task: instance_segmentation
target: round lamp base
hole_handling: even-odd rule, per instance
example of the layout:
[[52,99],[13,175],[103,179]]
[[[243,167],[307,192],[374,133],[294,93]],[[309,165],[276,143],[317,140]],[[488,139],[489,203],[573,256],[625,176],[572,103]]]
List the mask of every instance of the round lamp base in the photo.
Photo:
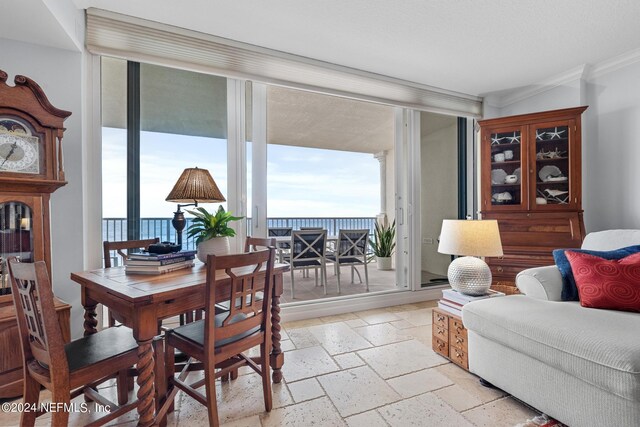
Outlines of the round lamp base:
[[490,287],[492,280],[492,275],[489,266],[481,259],[469,256],[456,258],[450,265],[448,269],[448,277],[450,285],[453,289],[464,294],[474,296],[485,295]]

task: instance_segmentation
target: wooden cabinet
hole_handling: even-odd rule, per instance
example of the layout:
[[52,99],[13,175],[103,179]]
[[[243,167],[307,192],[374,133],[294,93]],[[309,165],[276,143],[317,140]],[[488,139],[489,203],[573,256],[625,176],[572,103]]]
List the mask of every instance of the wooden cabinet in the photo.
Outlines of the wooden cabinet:
[[[7,275],[6,260],[11,257],[19,257],[22,262],[46,261],[51,276],[51,257],[49,204],[51,195],[55,190],[66,184],[62,160],[62,139],[64,131],[63,121],[72,113],[53,107],[38,84],[24,76],[16,76],[12,86],[6,84],[8,75],[0,69],[0,398],[14,397],[22,394],[22,356],[14,308]],[[61,301],[55,302],[64,338],[69,341],[69,305]]]
[[[12,299],[10,295],[0,297],[0,350],[0,393],[0,399],[13,398],[21,395],[23,391],[22,386],[22,381],[23,375],[21,346],[19,339],[19,333]],[[70,342],[70,312],[71,306],[56,298],[54,303],[65,342]]]
[[503,257],[486,259],[494,276],[494,289],[508,293],[517,292],[514,283],[516,274],[526,268],[553,264],[552,249],[580,247],[585,234],[581,198],[581,115],[587,107],[573,108],[478,121],[481,131],[481,218],[498,220],[504,253]]
[[464,369],[468,371],[468,354],[467,331],[462,322],[461,318],[435,307],[432,311],[432,349],[437,353],[445,357]]

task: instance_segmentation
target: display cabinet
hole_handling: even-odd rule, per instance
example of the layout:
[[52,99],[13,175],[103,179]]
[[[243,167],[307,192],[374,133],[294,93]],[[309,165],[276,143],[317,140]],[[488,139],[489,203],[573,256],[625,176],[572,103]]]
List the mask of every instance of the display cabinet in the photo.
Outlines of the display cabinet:
[[507,293],[517,292],[514,283],[516,274],[526,268],[553,264],[552,249],[579,247],[585,234],[581,201],[581,114],[586,110],[587,106],[478,121],[481,132],[481,212],[483,219],[498,219],[504,254],[503,258],[487,258],[494,277],[494,288]]

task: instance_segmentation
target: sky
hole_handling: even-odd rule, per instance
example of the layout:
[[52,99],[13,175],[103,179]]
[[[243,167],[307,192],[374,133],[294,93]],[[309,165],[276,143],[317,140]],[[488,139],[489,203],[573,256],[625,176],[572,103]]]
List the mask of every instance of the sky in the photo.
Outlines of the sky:
[[[379,164],[372,154],[277,145],[269,144],[267,154],[267,165],[268,217],[374,217],[380,211],[380,187]],[[172,217],[177,205],[164,201],[183,170],[188,167],[207,168],[223,194],[227,198],[227,140],[142,131],[141,136],[141,218],[153,217],[162,218]],[[103,218],[126,218],[126,129],[103,128]],[[251,150],[248,149],[248,175],[251,176]],[[203,204],[209,210],[217,209],[218,204]],[[250,202],[251,182],[248,178],[248,196]]]

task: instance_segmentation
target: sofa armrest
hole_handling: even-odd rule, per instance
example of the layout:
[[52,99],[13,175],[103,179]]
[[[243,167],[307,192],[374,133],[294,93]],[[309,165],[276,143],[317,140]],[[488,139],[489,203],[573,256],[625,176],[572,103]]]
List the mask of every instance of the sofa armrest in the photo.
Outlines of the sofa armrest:
[[557,267],[555,265],[528,269],[521,272],[516,276],[516,285],[522,293],[530,297],[544,300],[555,301],[561,301],[562,281],[562,277]]

